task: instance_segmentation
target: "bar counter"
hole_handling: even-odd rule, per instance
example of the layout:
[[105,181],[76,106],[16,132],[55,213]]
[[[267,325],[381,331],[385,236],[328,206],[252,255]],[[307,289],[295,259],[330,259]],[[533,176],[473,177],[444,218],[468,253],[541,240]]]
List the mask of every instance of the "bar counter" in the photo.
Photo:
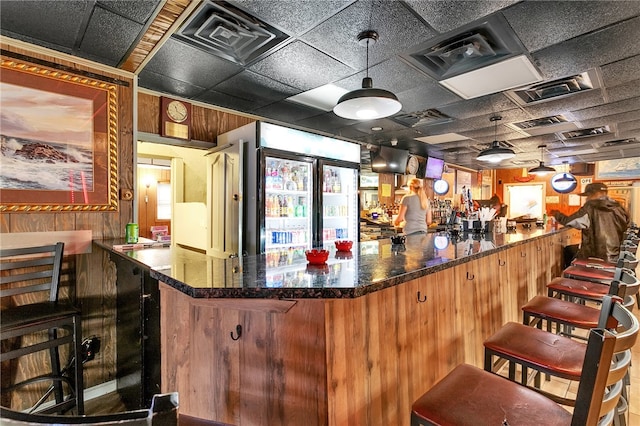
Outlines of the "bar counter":
[[389,238],[358,243],[348,252],[338,252],[334,246],[326,246],[330,253],[326,266],[309,265],[304,257],[294,260],[274,258],[264,255],[226,259],[217,259],[199,252],[179,247],[151,248],[123,251],[113,250],[114,246],[123,242],[119,239],[95,241],[101,247],[114,252],[150,270],[150,276],[194,298],[264,298],[268,299],[317,298],[350,298],[357,297],[446,269],[514,247],[557,232],[556,230],[535,228],[528,230],[519,228],[517,232],[480,234],[462,233],[456,238],[452,238],[445,232],[408,236],[404,245],[394,245]]
[[350,254],[332,252],[325,267],[310,267],[304,259],[290,262],[264,255],[237,259],[216,259],[181,248],[155,248],[115,253],[108,241],[96,242],[113,254],[150,269],[151,276],[160,282],[160,323],[161,391],[179,391],[181,413],[235,425],[333,425],[338,426],[409,425],[411,403],[461,362],[483,367],[483,341],[508,321],[521,321],[520,307],[536,294],[546,294],[546,284],[562,270],[562,249],[571,234],[565,230],[537,229],[525,230],[519,226],[515,234],[462,235],[460,239],[447,241],[443,233],[407,237],[404,246],[393,246],[388,239],[355,244]]

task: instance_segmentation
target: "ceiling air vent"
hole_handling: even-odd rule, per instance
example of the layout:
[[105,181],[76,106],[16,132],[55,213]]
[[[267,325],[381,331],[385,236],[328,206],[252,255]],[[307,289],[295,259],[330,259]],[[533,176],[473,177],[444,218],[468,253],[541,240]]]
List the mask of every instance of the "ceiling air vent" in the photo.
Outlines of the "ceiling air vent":
[[502,61],[508,58],[526,53],[522,44],[501,14],[495,14],[488,17],[461,27],[455,34],[448,33],[432,39],[428,43],[420,45],[414,52],[402,57],[439,81]]
[[624,145],[634,144],[638,142],[635,138],[632,138],[628,139],[622,139],[605,142],[601,147],[615,147],[619,146]]
[[611,133],[610,127],[608,125],[596,127],[561,133],[562,139],[568,140],[581,138],[588,137],[597,136]]
[[175,37],[190,45],[222,58],[241,65],[245,65],[255,60],[290,37],[285,33],[225,2],[204,1],[201,5],[176,33]]
[[568,120],[564,115],[556,115],[554,116],[544,117],[536,119],[506,124],[509,127],[527,136],[534,136],[577,130],[578,128],[577,124]]
[[425,126],[446,123],[454,120],[453,118],[435,109],[429,109],[425,110],[404,114],[399,114],[393,117],[392,119],[404,125],[411,127]]
[[[479,152],[483,151],[492,147],[492,143],[487,143],[489,144],[481,144],[471,145],[471,147],[475,150]],[[510,143],[507,141],[498,141],[499,148],[503,148],[514,149],[514,145]]]
[[595,68],[591,70],[575,75],[551,81],[544,82],[533,85],[526,88],[507,92],[506,94],[517,103],[521,105],[529,105],[535,103],[558,99],[564,97],[601,87],[599,75]]

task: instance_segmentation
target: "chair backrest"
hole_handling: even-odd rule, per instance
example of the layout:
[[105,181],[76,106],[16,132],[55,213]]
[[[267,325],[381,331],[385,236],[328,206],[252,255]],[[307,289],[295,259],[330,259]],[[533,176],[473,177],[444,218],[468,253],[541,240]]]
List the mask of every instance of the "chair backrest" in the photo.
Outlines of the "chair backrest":
[[4,426],[49,426],[73,424],[103,426],[115,425],[132,426],[176,426],[178,422],[178,393],[171,393],[154,395],[150,409],[146,409],[94,416],[84,416],[32,414],[14,411],[0,406],[0,423]]
[[0,249],[0,298],[10,297],[32,293],[48,291],[48,301],[57,302],[60,282],[60,273],[63,257],[64,243],[59,242],[54,245],[22,248]]
[[618,322],[618,328],[616,332],[611,332],[601,327],[590,330],[583,370],[579,384],[572,420],[572,426],[585,425],[597,425],[600,418],[615,410],[624,386],[624,377],[631,361],[631,353],[630,349],[636,342],[640,327],[637,319],[628,309],[621,304],[619,298],[604,296],[599,327],[611,314]]
[[629,251],[625,250],[621,250],[618,258],[616,266],[633,270],[638,266],[638,260],[635,254]]

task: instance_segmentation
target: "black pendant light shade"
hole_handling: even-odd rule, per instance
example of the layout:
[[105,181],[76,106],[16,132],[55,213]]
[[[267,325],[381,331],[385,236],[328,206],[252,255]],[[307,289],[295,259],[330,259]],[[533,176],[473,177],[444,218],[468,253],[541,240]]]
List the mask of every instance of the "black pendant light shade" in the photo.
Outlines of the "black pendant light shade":
[[344,118],[358,120],[369,120],[382,118],[390,116],[400,111],[402,105],[394,94],[386,90],[373,88],[373,84],[372,80],[368,75],[368,50],[370,42],[376,42],[378,38],[377,32],[373,31],[366,31],[359,34],[358,39],[360,43],[365,42],[367,47],[367,61],[366,70],[367,76],[362,80],[362,89],[357,89],[347,93],[340,98],[333,110],[336,115]]
[[500,147],[499,143],[497,140],[497,122],[503,118],[500,116],[494,116],[490,118],[490,121],[494,122],[494,140],[492,143],[490,148],[482,151],[476,158],[481,161],[491,162],[494,163],[498,163],[506,159],[514,158],[515,154],[511,149]]
[[540,148],[541,152],[541,159],[538,166],[531,169],[527,172],[530,174],[544,175],[549,173],[553,173],[556,171],[554,168],[547,166],[544,165],[543,156],[543,151],[545,147],[546,149],[546,145],[541,145],[537,147]]

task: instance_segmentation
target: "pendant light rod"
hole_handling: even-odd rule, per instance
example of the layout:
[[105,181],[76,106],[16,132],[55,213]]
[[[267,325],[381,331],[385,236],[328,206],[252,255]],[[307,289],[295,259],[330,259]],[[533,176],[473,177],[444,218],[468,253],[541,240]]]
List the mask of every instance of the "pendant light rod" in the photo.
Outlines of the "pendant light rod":
[[539,145],[538,148],[540,149],[541,153],[541,158],[537,167],[535,167],[528,171],[529,174],[546,175],[544,174],[552,173],[556,171],[553,167],[545,166],[544,161],[544,150],[546,147],[546,145]]
[[499,143],[497,140],[497,122],[503,118],[499,115],[495,115],[490,117],[490,121],[494,123],[494,139],[492,143],[490,148],[482,151],[476,158],[481,161],[485,161],[493,163],[497,163],[501,161],[507,159],[512,158],[516,155],[511,149],[500,147]]
[[393,93],[382,89],[374,89],[372,80],[369,76],[369,44],[377,42],[379,37],[377,32],[373,30],[368,30],[360,33],[357,38],[360,45],[366,46],[366,62],[365,77],[362,81],[362,88],[347,93],[340,98],[333,110],[336,115],[344,118],[356,120],[369,120],[387,117],[395,114],[402,108],[401,104]]

